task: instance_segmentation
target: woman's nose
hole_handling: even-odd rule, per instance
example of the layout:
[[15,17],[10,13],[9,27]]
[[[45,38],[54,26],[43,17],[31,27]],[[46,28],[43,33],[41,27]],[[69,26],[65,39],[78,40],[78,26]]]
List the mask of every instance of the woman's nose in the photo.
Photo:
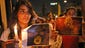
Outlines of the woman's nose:
[[25,15],[26,16],[28,16],[27,12]]
[[29,13],[27,12],[25,12],[25,16],[29,16]]

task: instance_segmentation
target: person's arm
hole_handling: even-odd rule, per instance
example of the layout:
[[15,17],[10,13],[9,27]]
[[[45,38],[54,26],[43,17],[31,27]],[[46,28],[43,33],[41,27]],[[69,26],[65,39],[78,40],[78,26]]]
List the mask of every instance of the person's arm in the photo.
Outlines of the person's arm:
[[9,28],[7,29],[3,32],[2,33],[1,38],[0,36],[0,40],[5,41],[9,40],[8,39],[8,37],[10,33],[10,29]]

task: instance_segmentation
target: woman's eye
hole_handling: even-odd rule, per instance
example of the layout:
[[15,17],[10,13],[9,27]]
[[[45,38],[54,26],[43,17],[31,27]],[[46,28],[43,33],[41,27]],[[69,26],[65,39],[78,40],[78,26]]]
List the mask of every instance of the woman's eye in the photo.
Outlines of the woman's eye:
[[28,14],[28,11],[23,10],[19,10],[19,13],[24,14]]
[[23,14],[24,13],[26,13],[22,10],[18,11]]
[[21,13],[24,13],[24,11],[21,11]]

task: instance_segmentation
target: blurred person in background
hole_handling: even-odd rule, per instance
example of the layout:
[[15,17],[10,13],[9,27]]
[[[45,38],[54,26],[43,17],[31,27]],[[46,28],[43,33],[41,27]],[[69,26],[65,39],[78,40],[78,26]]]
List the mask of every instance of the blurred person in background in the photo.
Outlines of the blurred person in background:
[[53,27],[53,30],[56,30],[56,28],[55,20],[54,16],[52,12],[49,12],[47,15],[47,23],[51,23]]
[[76,8],[72,7],[70,7],[66,9],[65,13],[64,13],[66,17],[68,16],[75,17],[76,15]]
[[62,47],[60,48],[78,48],[78,43],[79,39],[78,34],[76,36],[76,32],[78,32],[78,29],[76,29],[80,27],[76,26],[74,27],[72,16],[73,17],[77,16],[76,15],[76,9],[73,7],[69,7],[71,8],[66,9],[66,11],[63,16],[56,18],[56,31],[57,29],[59,33],[62,37]]

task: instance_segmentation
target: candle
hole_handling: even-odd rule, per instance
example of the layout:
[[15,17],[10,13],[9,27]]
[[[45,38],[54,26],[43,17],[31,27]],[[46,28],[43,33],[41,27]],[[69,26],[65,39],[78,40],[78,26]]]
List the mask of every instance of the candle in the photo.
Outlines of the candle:
[[14,27],[15,39],[18,40],[17,28],[17,24],[16,23]]
[[[17,28],[17,22],[14,27],[14,28],[15,40],[18,41],[18,37]],[[15,48],[19,48],[19,43],[15,43]]]
[[[16,44],[16,47],[14,48],[22,48],[22,41],[18,39],[18,33],[17,29],[17,25],[16,23],[14,27],[15,39],[16,41],[20,41],[18,42],[20,43]],[[18,45],[19,46],[17,46],[17,45]]]

